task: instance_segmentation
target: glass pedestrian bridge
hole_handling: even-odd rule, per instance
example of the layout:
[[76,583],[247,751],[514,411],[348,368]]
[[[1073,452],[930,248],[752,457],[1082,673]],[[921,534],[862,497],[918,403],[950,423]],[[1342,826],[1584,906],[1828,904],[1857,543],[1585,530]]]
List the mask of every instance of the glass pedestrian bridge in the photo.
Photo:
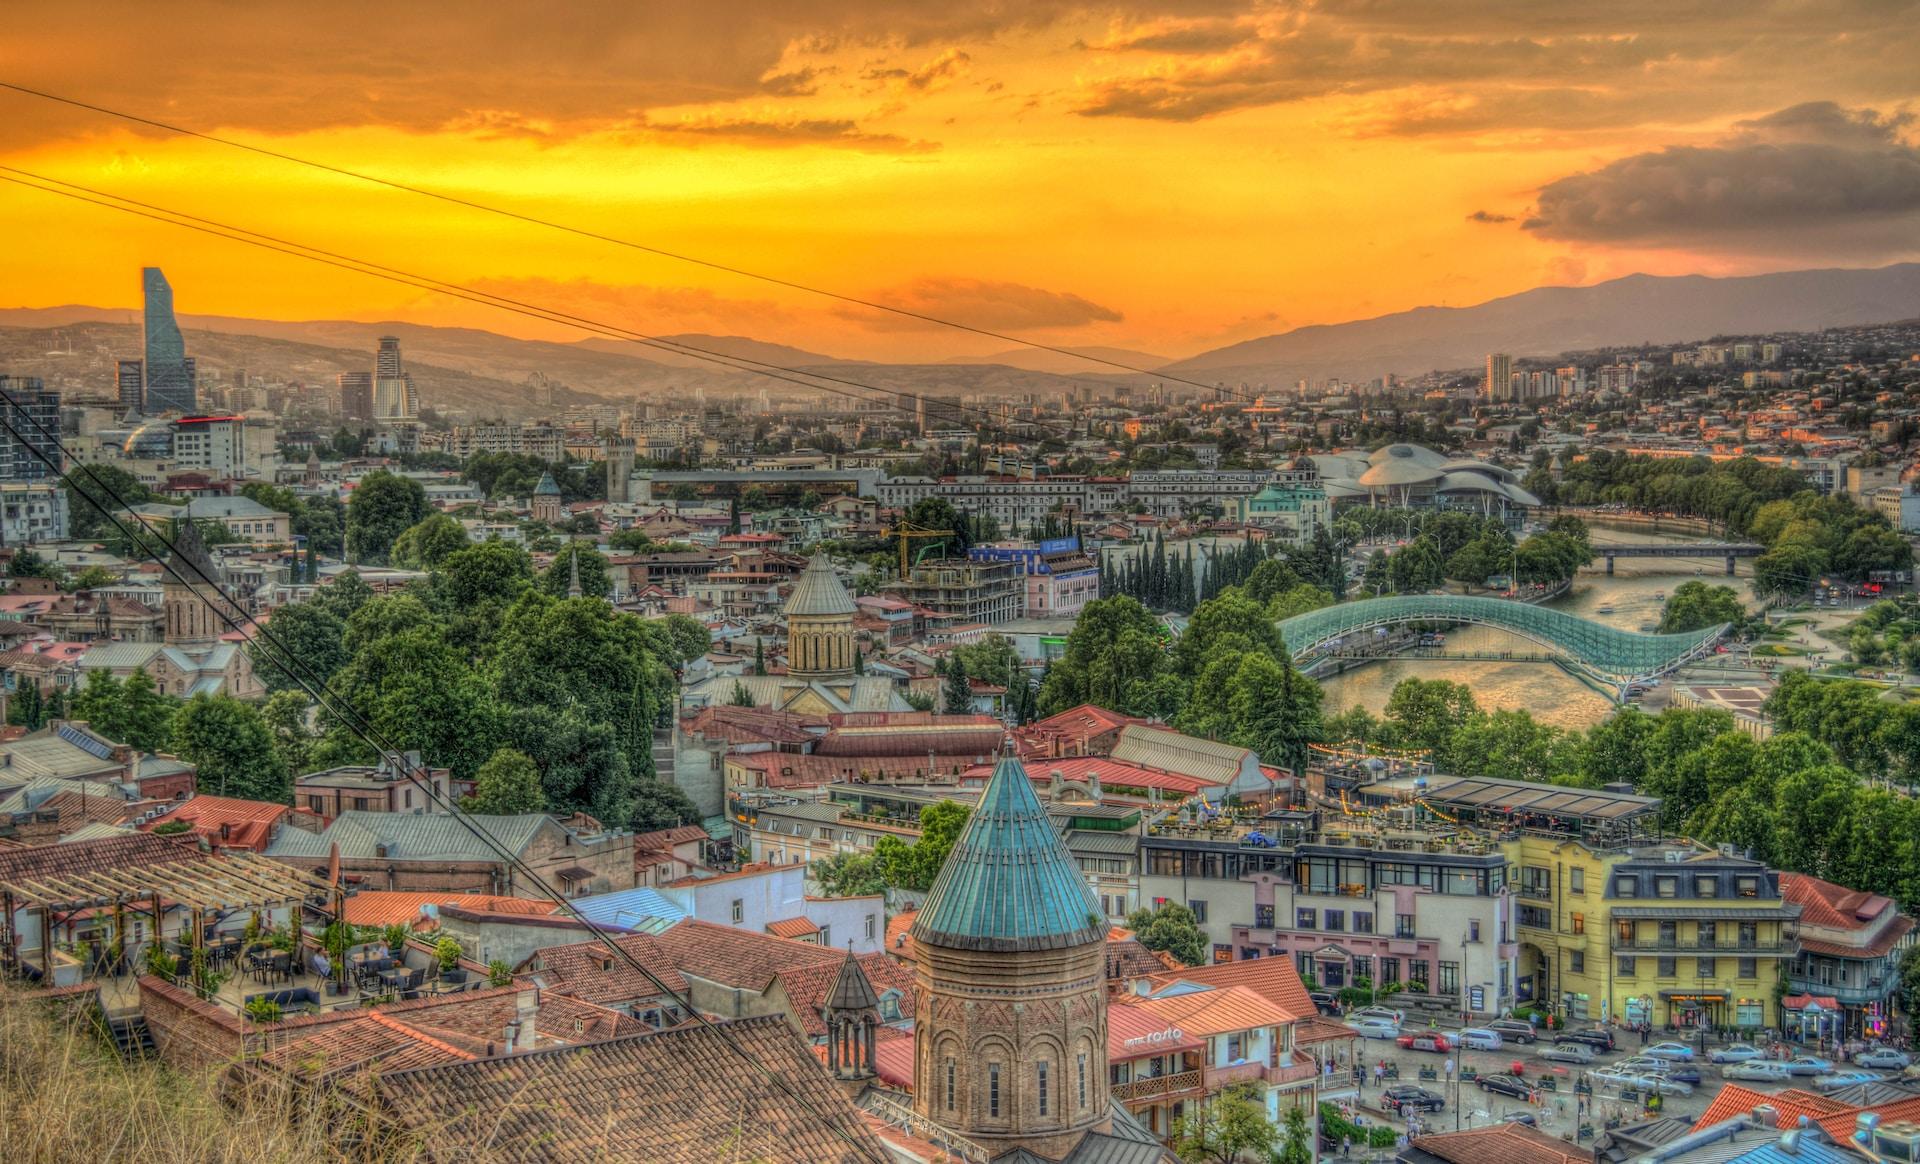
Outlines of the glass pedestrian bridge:
[[1516,634],[1565,657],[1570,664],[1615,681],[1659,675],[1710,652],[1728,630],[1727,624],[1679,634],[1645,634],[1626,631],[1553,609],[1506,599],[1453,595],[1416,595],[1375,598],[1339,604],[1282,620],[1278,625],[1294,661],[1302,663],[1339,650],[1348,636],[1375,628],[1424,623],[1485,625]]

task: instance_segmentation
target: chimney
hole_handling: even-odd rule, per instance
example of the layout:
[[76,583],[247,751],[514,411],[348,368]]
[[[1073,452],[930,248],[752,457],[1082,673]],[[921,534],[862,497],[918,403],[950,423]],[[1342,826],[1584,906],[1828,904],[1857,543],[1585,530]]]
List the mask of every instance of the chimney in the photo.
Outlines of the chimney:
[[1089,791],[1092,799],[1097,803],[1102,801],[1102,792],[1101,779],[1098,772],[1088,774]]
[[537,1023],[540,999],[538,988],[530,990],[522,990],[516,997],[516,1021],[511,1025],[518,1030],[520,1038],[519,1045],[524,1049],[532,1049],[537,1043]]
[[1064,782],[1063,773],[1056,768],[1049,772],[1048,798],[1051,802],[1059,800],[1062,794]]
[[1778,1110],[1770,1104],[1762,1104],[1754,1106],[1750,1113],[1750,1122],[1754,1127],[1765,1130],[1772,1130],[1776,1128],[1778,1123]]

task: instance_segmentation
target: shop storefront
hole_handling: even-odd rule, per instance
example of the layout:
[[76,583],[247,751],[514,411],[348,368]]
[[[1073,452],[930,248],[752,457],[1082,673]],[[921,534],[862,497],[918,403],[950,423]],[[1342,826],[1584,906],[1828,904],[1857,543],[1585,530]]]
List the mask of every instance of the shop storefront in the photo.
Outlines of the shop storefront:
[[1708,1029],[1730,1025],[1727,1014],[1728,997],[1725,993],[1705,992],[1683,992],[1661,991],[1661,997],[1666,1005],[1665,1023],[1669,1028],[1685,1030]]
[[1828,996],[1792,995],[1782,1000],[1783,1026],[1787,1037],[1799,1042],[1815,1043],[1840,1039],[1844,1034],[1845,1014],[1837,999]]

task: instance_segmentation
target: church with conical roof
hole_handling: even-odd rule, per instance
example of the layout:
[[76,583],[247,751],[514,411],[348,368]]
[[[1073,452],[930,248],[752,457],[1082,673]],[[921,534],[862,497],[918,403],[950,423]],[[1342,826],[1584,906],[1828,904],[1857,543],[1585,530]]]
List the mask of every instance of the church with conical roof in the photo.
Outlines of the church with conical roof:
[[1083,1164],[1109,1160],[1150,1161],[1172,1158],[1109,1097],[1105,947],[1108,925],[1018,758],[1002,758],[912,926],[917,982],[913,1103],[915,1115],[985,1149],[995,1162]]
[[745,688],[756,705],[801,714],[820,715],[859,711],[909,711],[913,710],[889,678],[856,674],[855,602],[825,553],[815,554],[796,580],[782,610],[788,638],[786,675],[715,677],[690,686],[683,691],[683,705],[721,705],[728,701],[736,684]]

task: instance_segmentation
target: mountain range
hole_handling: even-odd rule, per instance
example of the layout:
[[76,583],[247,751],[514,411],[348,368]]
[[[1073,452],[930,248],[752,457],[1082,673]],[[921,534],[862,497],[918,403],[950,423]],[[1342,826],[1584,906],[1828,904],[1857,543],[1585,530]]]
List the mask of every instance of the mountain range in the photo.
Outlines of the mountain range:
[[[1461,308],[1423,307],[1358,321],[1305,327],[1212,350],[1179,361],[1117,346],[1067,349],[1151,372],[1142,376],[1048,350],[1024,349],[911,363],[869,363],[740,336],[682,335],[660,337],[675,344],[781,368],[811,369],[890,393],[978,394],[1057,393],[1075,382],[1149,379],[1153,373],[1198,381],[1290,386],[1295,379],[1364,378],[1478,366],[1490,350],[1531,357],[1608,347],[1889,322],[1920,317],[1920,263],[1869,269],[1822,269],[1732,278],[1634,275],[1583,287],[1543,287]],[[243,368],[324,384],[340,371],[370,369],[379,337],[396,335],[425,400],[487,416],[525,416],[542,408],[532,380],[536,373],[559,385],[553,396],[560,405],[660,395],[684,399],[697,389],[729,394],[767,383],[740,368],[714,366],[686,352],[595,337],[571,343],[518,339],[481,330],[391,322],[258,320],[238,317],[181,315],[188,348],[207,370],[224,376]],[[43,377],[53,386],[111,395],[114,358],[138,355],[140,339],[137,310],[76,306],[0,309],[0,371]],[[833,390],[860,396],[863,388],[850,384]]]

